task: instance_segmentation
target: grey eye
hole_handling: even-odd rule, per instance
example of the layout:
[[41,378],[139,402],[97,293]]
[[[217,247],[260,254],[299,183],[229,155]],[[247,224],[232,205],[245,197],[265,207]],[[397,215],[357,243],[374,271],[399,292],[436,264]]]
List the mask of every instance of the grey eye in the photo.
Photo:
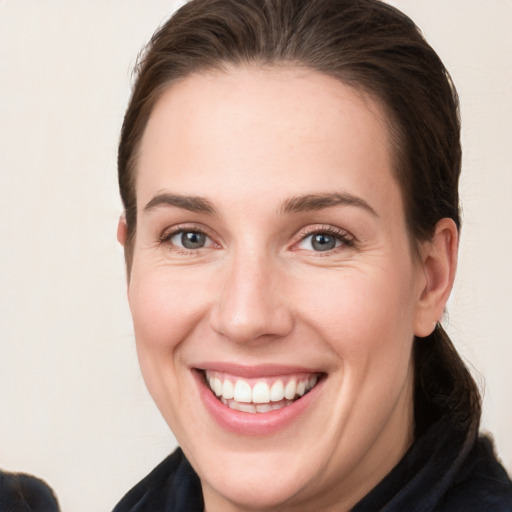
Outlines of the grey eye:
[[182,231],[173,235],[170,241],[173,245],[187,249],[191,250],[203,248],[207,245],[208,237],[204,233],[196,231]]
[[303,238],[299,244],[299,248],[305,250],[317,252],[326,252],[337,248],[344,244],[349,245],[349,242],[341,235],[330,234],[329,232],[325,232],[319,231],[320,232],[315,232]]
[[324,233],[319,233],[311,235],[311,247],[316,251],[327,251],[335,248],[337,240],[334,236]]
[[183,246],[188,249],[197,249],[205,246],[206,241],[206,237],[203,233],[195,232],[183,232],[181,235],[181,242]]

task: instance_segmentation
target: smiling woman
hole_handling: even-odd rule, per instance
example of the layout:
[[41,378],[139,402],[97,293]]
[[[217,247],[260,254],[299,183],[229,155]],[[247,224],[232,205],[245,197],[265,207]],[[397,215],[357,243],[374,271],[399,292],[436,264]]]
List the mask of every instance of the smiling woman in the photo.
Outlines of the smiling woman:
[[457,96],[446,69],[411,21],[392,7],[374,0],[313,2],[297,0],[193,0],[180,9],[153,37],[143,57],[123,127],[119,149],[119,182],[125,210],[117,232],[126,254],[129,297],[141,369],[149,391],[181,447],[125,496],[114,511],[358,511],[509,510],[512,505],[512,484],[494,456],[490,441],[478,437],[480,403],[477,388],[440,324],[453,283],[457,258],[459,219],[457,186],[461,161]]

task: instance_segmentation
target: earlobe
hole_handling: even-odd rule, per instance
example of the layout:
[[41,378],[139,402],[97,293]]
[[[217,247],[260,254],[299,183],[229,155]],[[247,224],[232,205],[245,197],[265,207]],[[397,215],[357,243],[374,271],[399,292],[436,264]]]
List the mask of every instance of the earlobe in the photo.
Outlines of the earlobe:
[[457,263],[458,243],[458,231],[453,219],[443,218],[437,223],[435,233],[432,239],[423,245],[421,255],[421,262],[424,274],[424,285],[418,300],[414,330],[415,336],[424,337],[432,333],[437,323],[441,318],[453,285]]
[[127,227],[125,215],[121,215],[118,222],[117,231],[117,239],[120,244],[121,244],[124,248],[126,243],[127,237]]

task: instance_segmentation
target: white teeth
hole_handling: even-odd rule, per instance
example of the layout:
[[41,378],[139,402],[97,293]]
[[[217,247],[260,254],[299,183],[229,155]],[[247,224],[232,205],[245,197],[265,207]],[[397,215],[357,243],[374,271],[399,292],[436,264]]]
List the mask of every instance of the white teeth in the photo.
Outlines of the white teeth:
[[221,398],[222,403],[227,406],[231,409],[241,412],[252,413],[250,414],[259,413],[265,413],[280,409],[288,406],[294,402],[290,400],[283,400],[279,402],[275,402],[266,404],[256,404],[243,403],[232,400],[226,400],[223,398]]
[[259,404],[265,404],[270,402],[270,392],[268,384],[264,382],[259,382],[252,388],[252,402]]
[[296,398],[301,397],[315,386],[318,380],[318,375],[300,378],[293,377],[284,385],[282,378],[275,380],[269,387],[268,379],[257,381],[252,385],[244,379],[233,380],[223,377],[216,372],[206,372],[206,377],[212,391],[224,404],[233,409],[244,412],[253,413],[264,413],[290,405]]
[[256,411],[259,413],[266,413],[272,411],[272,405],[271,405],[267,403],[265,404],[260,404],[256,405]]
[[270,404],[271,410],[277,410],[287,406],[293,403],[293,401],[291,400],[287,400],[283,399],[282,401],[278,402],[274,402]]
[[227,379],[225,379],[223,383],[222,394],[223,398],[226,399],[233,399],[234,395],[234,387],[231,381]]
[[284,392],[284,395],[286,399],[291,400],[296,397],[295,396],[297,387],[295,379],[291,379],[286,385]]
[[238,380],[235,385],[234,391],[234,395],[233,397],[235,401],[240,402],[250,403],[252,399],[252,393],[251,386],[246,382],[242,380]]
[[284,388],[283,383],[281,380],[277,380],[272,386],[270,390],[270,399],[272,402],[276,402],[281,401],[284,397]]
[[213,380],[213,389],[217,397],[222,395],[223,388],[223,385],[220,380],[216,376]]
[[256,406],[252,404],[233,401],[228,404],[230,408],[238,411],[243,412],[254,414],[257,412]]

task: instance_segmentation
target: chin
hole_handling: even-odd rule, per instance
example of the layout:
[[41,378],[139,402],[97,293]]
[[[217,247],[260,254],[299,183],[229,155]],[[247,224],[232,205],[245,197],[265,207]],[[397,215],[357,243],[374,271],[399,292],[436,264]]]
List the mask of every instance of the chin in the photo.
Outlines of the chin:
[[[264,454],[248,456],[242,452],[228,456],[224,454],[220,458],[223,462],[217,462],[214,468],[205,468],[204,473],[210,480],[202,479],[203,492],[207,498],[210,493],[221,497],[228,502],[235,504],[242,510],[282,510],[285,505],[291,505],[300,503],[307,499],[306,495],[310,480],[314,478],[313,474],[306,475],[304,469],[311,473],[316,473],[309,464],[304,464],[308,459],[301,456],[302,462],[300,467],[295,467],[281,455],[277,456]],[[221,466],[228,469],[219,470]],[[235,465],[231,459],[235,459]]]

